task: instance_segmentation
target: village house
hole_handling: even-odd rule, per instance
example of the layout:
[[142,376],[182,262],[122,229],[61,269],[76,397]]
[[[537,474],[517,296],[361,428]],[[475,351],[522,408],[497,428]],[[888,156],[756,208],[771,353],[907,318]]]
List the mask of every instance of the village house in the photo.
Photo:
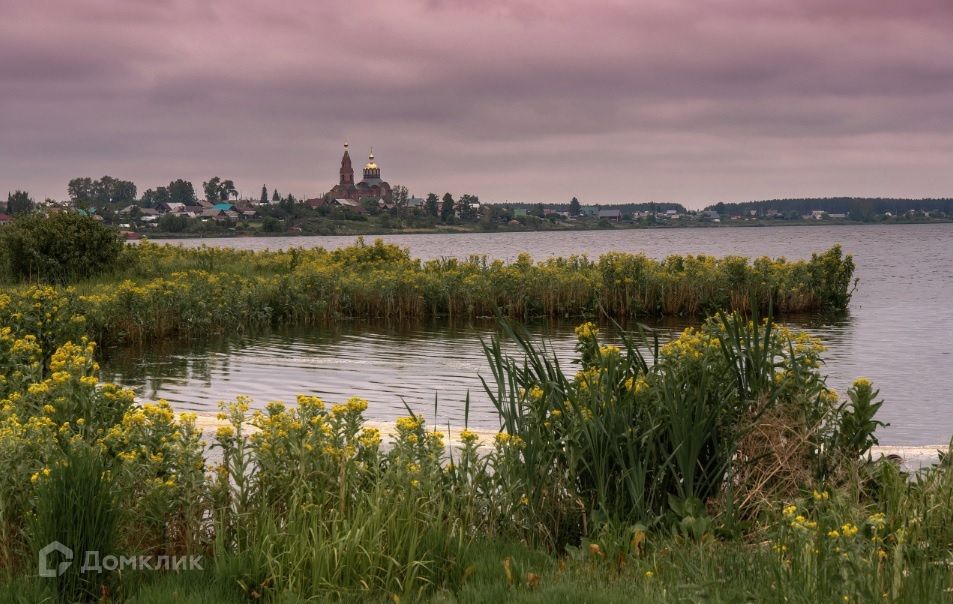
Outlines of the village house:
[[186,206],[184,203],[174,202],[162,202],[156,205],[156,209],[161,213],[184,213],[186,210]]
[[581,215],[585,217],[594,217],[598,216],[599,210],[597,206],[581,206]]

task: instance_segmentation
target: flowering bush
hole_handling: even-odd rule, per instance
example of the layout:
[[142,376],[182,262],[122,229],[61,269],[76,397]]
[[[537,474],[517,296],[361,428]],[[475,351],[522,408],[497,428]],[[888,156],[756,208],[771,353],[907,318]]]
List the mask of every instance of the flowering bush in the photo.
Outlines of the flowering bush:
[[[128,529],[123,536],[127,546],[134,551],[148,551],[152,553],[179,553],[201,551],[207,542],[205,519],[208,502],[204,457],[205,449],[200,430],[195,427],[195,414],[182,414],[177,418],[166,401],[130,407],[99,441],[113,460],[114,482],[131,503],[123,507],[124,524]],[[120,391],[116,396],[128,396],[126,391]]]
[[[842,403],[826,386],[819,370],[822,347],[815,339],[768,322],[749,321],[738,316],[723,316],[689,329],[663,347],[624,339],[623,346],[599,344],[599,329],[589,322],[576,329],[581,368],[572,379],[564,375],[556,360],[547,358],[530,343],[513,332],[527,356],[526,363],[504,356],[497,342],[486,347],[497,389],[486,387],[501,415],[506,439],[520,443],[518,448],[497,453],[496,463],[508,470],[500,479],[523,484],[506,488],[529,498],[534,537],[555,545],[573,540],[603,522],[664,524],[683,521],[706,525],[701,516],[724,508],[746,518],[761,513],[763,505],[814,481],[833,479],[841,463],[852,463],[874,443],[876,393],[861,381],[850,391],[850,402]],[[763,440],[759,431],[771,417],[799,437],[781,441],[797,450],[779,450],[776,440]]]
[[63,343],[49,356],[44,370],[44,352],[33,333],[17,339],[11,328],[0,328],[0,367],[5,375],[0,382],[0,568],[15,566],[25,554],[27,521],[37,509],[37,491],[55,468],[66,462],[71,453],[84,445],[103,457],[101,462],[109,474],[109,485],[123,505],[117,539],[134,552],[194,551],[205,541],[205,505],[204,448],[192,417],[176,418],[167,403],[136,407],[133,391],[110,384],[99,384],[99,366],[93,358],[95,347],[91,342]]
[[[262,411],[250,412],[250,400],[242,398],[222,407],[215,445],[222,453],[222,462],[215,472],[213,490],[217,556],[237,555],[249,558],[245,573],[237,579],[253,593],[287,589],[301,593],[339,593],[343,590],[410,595],[461,570],[456,563],[466,542],[456,513],[445,463],[445,451],[442,436],[428,430],[419,415],[398,419],[388,450],[383,451],[381,430],[365,425],[363,415],[368,403],[358,397],[329,407],[316,396],[300,396],[294,409],[273,401]],[[328,575],[336,578],[333,586],[317,580]]]

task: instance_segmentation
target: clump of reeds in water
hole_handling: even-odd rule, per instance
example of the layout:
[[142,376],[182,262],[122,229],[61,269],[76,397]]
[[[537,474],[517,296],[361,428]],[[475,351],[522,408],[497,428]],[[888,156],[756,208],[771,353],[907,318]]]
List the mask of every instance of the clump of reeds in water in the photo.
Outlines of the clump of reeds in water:
[[296,249],[280,252],[253,252],[207,248],[189,249],[144,243],[126,250],[121,271],[69,288],[19,287],[0,297],[0,322],[44,322],[46,312],[84,319],[83,334],[101,343],[140,342],[173,335],[196,336],[274,325],[325,323],[345,317],[401,323],[440,317],[458,318],[491,317],[498,312],[511,319],[592,317],[601,309],[613,318],[705,315],[721,311],[749,312],[752,307],[773,308],[778,312],[843,311],[850,301],[854,265],[851,256],[844,256],[839,246],[802,261],[699,256],[672,256],[660,261],[641,255],[609,253],[596,260],[578,256],[534,262],[526,253],[509,263],[478,257],[422,261],[411,258],[407,251],[378,241],[330,251]]

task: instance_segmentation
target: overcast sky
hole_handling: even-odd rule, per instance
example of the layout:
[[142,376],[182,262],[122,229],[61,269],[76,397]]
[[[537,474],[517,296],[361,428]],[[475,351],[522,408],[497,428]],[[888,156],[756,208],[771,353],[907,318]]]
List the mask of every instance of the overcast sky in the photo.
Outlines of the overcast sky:
[[424,196],[428,191],[478,194],[483,201],[565,201],[575,194],[585,203],[673,201],[696,207],[719,201],[815,196],[953,196],[953,0],[423,0],[366,0],[359,2],[301,0],[0,0],[0,191],[25,188],[37,198],[64,198],[70,177],[108,175],[135,181],[141,191],[181,177],[200,184],[214,174],[235,180],[242,194],[256,196],[262,184],[301,196],[318,196],[335,184],[344,140],[350,141],[356,170],[372,144],[384,179]]

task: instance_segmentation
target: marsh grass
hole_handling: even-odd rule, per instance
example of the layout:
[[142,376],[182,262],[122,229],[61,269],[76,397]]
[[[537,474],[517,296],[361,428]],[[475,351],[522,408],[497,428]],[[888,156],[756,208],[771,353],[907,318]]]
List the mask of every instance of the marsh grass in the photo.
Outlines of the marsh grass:
[[[322,324],[345,318],[401,323],[440,317],[459,319],[494,316],[497,312],[516,320],[594,316],[600,307],[616,319],[667,316],[696,316],[723,311],[749,312],[755,305],[785,313],[845,311],[852,291],[853,260],[837,246],[803,261],[676,255],[660,261],[641,255],[612,253],[593,261],[581,255],[534,262],[526,253],[509,263],[484,258],[419,260],[394,245],[361,242],[332,252],[322,249],[254,252],[211,248],[190,249],[144,243],[126,248],[119,269],[66,288],[44,290],[40,297],[61,313],[85,317],[80,332],[101,344],[150,341],[171,336],[194,336],[279,325]],[[28,316],[36,297],[36,288],[17,286],[0,303],[0,323],[12,325],[13,315]]]
[[[33,551],[37,551],[55,541],[67,546],[74,552],[74,558],[62,574],[51,581],[59,600],[70,602],[93,602],[111,598],[116,584],[112,573],[80,572],[86,561],[86,552],[95,552],[97,564],[103,557],[114,554],[118,529],[118,504],[104,463],[98,450],[80,441],[70,444],[63,462],[53,467],[48,476],[38,478],[36,513],[31,533],[33,538]],[[53,553],[50,563],[54,569],[63,561],[57,553]]]
[[[838,405],[818,374],[820,344],[777,327],[770,321],[750,320],[736,314],[709,319],[699,330],[690,329],[663,347],[644,326],[633,336],[623,336],[623,348],[598,343],[598,328],[589,322],[578,329],[580,366],[574,377],[568,376],[554,354],[532,342],[523,332],[504,324],[506,336],[518,344],[520,356],[504,355],[499,338],[484,345],[493,376],[483,384],[499,413],[503,432],[520,440],[520,462],[505,467],[530,499],[533,517],[523,537],[557,549],[590,533],[595,525],[618,525],[623,532],[638,522],[651,527],[679,522],[689,531],[704,531],[717,508],[756,517],[756,502],[777,483],[791,485],[792,475],[811,481],[831,476],[837,461],[865,452],[874,441],[870,401],[876,392],[852,390],[853,406]],[[805,437],[796,449],[809,469],[805,476],[797,466],[776,465],[762,472],[767,458],[740,455],[744,443],[752,453],[750,434],[762,424],[766,413],[785,417],[789,428],[801,431]]]

